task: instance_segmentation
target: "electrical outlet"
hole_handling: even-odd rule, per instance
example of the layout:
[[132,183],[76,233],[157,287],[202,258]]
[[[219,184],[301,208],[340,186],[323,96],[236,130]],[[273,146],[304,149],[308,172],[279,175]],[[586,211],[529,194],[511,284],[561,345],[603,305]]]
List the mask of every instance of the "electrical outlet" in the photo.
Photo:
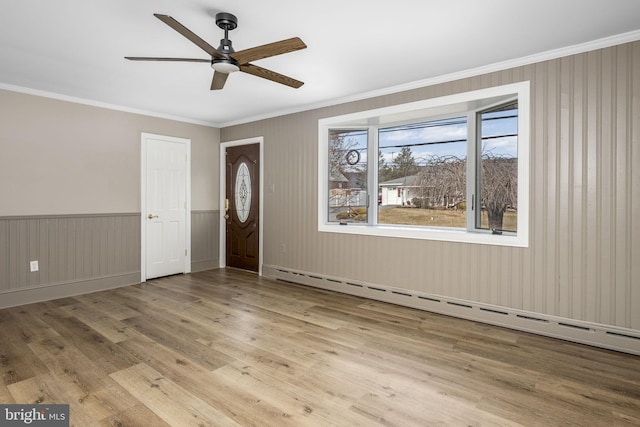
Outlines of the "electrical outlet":
[[281,244],[281,252],[284,253],[286,252],[286,246],[283,242],[283,244]]
[[30,261],[30,270],[31,272],[35,272],[39,271],[39,265],[38,260],[33,260],[35,261]]

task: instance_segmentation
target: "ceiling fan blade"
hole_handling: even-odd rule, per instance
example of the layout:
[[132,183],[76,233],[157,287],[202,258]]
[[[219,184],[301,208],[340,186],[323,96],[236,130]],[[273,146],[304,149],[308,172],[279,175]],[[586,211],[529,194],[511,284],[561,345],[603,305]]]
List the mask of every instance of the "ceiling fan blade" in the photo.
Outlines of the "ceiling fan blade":
[[227,73],[223,73],[221,72],[215,71],[213,77],[211,85],[211,90],[219,90],[223,88],[227,79],[228,75]]
[[212,61],[209,59],[185,58],[176,58],[154,57],[125,57],[125,59],[135,61],[160,61],[183,62],[202,62],[209,63]]
[[255,65],[251,64],[244,64],[240,66],[240,71],[285,85],[295,88],[301,87],[304,83],[295,79]]
[[236,52],[231,55],[239,64],[246,64],[253,61],[290,52],[306,48],[306,44],[298,37],[292,38],[259,46]]
[[221,58],[224,56],[213,47],[179,22],[170,16],[166,15],[158,14],[153,14],[155,16],[166,24],[185,37],[195,44],[211,56],[217,58]]

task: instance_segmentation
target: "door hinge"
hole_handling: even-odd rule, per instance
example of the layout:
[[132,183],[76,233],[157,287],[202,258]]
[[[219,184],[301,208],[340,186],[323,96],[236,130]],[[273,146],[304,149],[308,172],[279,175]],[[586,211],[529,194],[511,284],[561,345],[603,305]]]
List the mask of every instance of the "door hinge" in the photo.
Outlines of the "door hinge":
[[185,253],[184,253],[186,257],[187,255],[187,249],[185,249]]

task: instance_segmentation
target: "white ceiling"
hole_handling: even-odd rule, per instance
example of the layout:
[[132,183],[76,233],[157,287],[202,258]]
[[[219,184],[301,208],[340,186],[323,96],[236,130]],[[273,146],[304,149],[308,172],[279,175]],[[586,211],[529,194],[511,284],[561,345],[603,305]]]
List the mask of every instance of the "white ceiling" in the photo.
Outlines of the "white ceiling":
[[[0,0],[0,88],[30,92],[217,126],[233,124],[377,94],[393,88],[415,86],[447,76],[515,63],[555,54],[605,43],[640,39],[640,1],[636,0],[397,0],[327,0],[310,2],[295,0]],[[207,63],[130,62],[123,56],[209,57],[204,52],[158,19],[152,13],[169,14],[216,48],[224,32],[215,25],[215,13],[230,12],[239,18],[238,28],[229,33],[236,51],[296,36],[307,44],[307,49],[254,62],[258,65],[306,82],[297,90],[243,73],[231,74],[223,91],[210,91],[212,71]]]

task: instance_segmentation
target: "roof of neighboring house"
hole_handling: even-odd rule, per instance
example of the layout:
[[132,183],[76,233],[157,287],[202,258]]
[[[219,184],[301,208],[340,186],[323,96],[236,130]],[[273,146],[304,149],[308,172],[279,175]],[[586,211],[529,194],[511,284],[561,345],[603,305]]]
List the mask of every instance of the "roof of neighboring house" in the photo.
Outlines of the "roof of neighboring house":
[[347,182],[349,181],[343,174],[338,171],[331,171],[331,173],[329,177],[329,181],[332,182]]
[[398,178],[379,183],[379,186],[384,187],[416,187],[415,180],[416,182],[416,175],[409,176]]

